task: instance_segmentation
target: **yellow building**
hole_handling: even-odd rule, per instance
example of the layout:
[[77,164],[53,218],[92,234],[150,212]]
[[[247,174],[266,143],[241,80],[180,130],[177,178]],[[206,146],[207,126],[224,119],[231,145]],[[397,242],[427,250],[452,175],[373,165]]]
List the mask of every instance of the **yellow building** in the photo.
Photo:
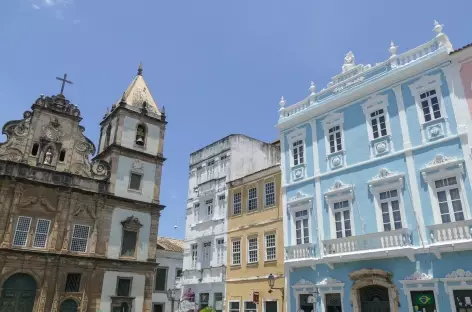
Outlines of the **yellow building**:
[[[279,164],[251,174],[236,180],[229,182],[228,219],[226,291],[227,312],[284,312],[283,290],[284,286],[283,212],[280,193],[281,175]],[[268,277],[271,273],[274,277],[274,288],[270,289]]]

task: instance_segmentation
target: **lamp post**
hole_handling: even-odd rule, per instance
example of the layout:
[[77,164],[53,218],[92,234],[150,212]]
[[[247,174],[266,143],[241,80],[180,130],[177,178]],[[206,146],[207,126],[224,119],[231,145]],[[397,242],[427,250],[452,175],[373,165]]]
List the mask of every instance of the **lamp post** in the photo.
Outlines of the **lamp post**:
[[271,272],[268,277],[268,284],[270,288],[269,293],[272,293],[274,289],[278,290],[281,292],[282,300],[282,312],[283,312],[284,298],[284,288],[282,287],[274,287],[275,285],[275,277]]
[[171,300],[171,312],[174,312],[174,303],[176,300],[175,296],[176,296],[177,289],[175,288],[173,289],[168,289],[167,293],[167,298],[170,302]]

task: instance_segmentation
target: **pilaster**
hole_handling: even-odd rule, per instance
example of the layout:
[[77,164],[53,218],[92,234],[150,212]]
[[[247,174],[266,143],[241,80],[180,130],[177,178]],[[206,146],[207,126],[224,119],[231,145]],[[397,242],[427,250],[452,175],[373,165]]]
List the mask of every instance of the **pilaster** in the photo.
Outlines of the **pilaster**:
[[73,212],[77,204],[78,199],[78,195],[76,193],[72,193],[70,198],[69,207],[67,214],[66,221],[66,225],[64,233],[63,242],[61,250],[63,253],[67,253],[69,249],[69,244],[71,232],[71,225],[73,214]]
[[151,225],[149,241],[148,250],[148,261],[155,262],[156,260],[156,248],[158,232],[159,221],[161,213],[156,209],[151,210]]
[[10,248],[13,233],[13,224],[15,219],[17,215],[17,206],[22,195],[24,190],[23,191],[23,187],[20,185],[18,183],[15,187],[14,191],[13,200],[12,200],[10,209],[9,214],[8,222],[6,228],[6,232],[5,232],[1,246],[3,248]]

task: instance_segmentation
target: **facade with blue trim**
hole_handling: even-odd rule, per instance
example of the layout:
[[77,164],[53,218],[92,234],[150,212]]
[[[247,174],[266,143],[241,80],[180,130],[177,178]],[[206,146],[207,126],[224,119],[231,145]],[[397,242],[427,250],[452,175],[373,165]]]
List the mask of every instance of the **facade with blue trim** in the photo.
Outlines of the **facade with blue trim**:
[[459,67],[450,57],[452,46],[441,25],[435,22],[435,39],[400,55],[395,45],[391,43],[389,59],[375,65],[356,65],[352,51],[346,55],[341,74],[335,76],[325,89],[318,92],[312,82],[308,98],[288,107],[282,97],[278,126],[281,140],[283,185],[285,262],[287,311],[413,311],[455,311],[472,304],[472,214],[471,207],[472,193],[470,172],[472,168],[469,143],[470,118],[460,78]]

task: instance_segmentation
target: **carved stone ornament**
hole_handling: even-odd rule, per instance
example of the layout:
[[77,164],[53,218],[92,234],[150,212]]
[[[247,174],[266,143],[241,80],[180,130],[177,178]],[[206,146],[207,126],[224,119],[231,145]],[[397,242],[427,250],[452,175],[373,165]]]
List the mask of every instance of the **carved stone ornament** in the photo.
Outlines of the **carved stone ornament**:
[[355,66],[355,57],[352,51],[349,51],[346,55],[344,59],[344,64],[342,67],[342,71],[343,73],[351,69]]
[[52,149],[50,146],[46,151],[44,158],[44,159],[43,163],[47,165],[51,165],[52,164],[53,154]]
[[342,283],[342,282],[333,278],[329,277],[328,277],[324,279],[319,283],[319,285],[323,285],[338,284]]
[[308,197],[309,196],[301,192],[297,192],[295,196],[291,197],[289,200],[289,202],[299,201],[300,200]]
[[338,191],[339,190],[351,188],[353,186],[345,184],[341,181],[337,180],[338,181],[335,181],[334,185],[330,188],[329,189],[330,192],[334,191]]
[[45,207],[47,211],[52,212],[54,212],[58,210],[52,206],[47,200],[44,196],[40,195],[41,196],[35,197],[33,196],[28,198],[25,200],[20,202],[19,205],[21,207],[33,207],[34,209],[38,209],[41,207],[39,206]]
[[125,230],[135,231],[139,231],[139,229],[143,226],[140,222],[139,219],[133,216],[128,217],[128,218],[121,222],[122,225]]
[[406,280],[430,280],[434,277],[428,274],[419,272],[416,272],[409,276],[407,276],[403,279]]
[[458,160],[457,157],[449,157],[445,156],[442,154],[437,154],[434,159],[426,165],[426,168],[433,167],[434,167],[438,165],[444,164]]
[[34,106],[47,108],[57,112],[71,116],[80,121],[81,120],[80,115],[80,111],[77,106],[73,104],[68,100],[61,94],[60,95],[48,97],[48,96],[44,97],[42,94],[33,105]]
[[60,139],[64,134],[62,130],[62,127],[59,122],[57,118],[54,118],[46,125],[42,127],[43,134],[47,139],[51,141],[58,142]]
[[462,278],[466,277],[468,278],[472,278],[472,272],[470,271],[466,271],[463,269],[458,269],[446,275],[446,278]]
[[136,159],[133,161],[132,168],[134,170],[143,171],[144,169],[144,163],[138,159]]
[[301,278],[298,282],[293,285],[293,287],[300,286],[313,286],[314,284],[314,283],[305,279]]

